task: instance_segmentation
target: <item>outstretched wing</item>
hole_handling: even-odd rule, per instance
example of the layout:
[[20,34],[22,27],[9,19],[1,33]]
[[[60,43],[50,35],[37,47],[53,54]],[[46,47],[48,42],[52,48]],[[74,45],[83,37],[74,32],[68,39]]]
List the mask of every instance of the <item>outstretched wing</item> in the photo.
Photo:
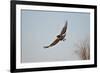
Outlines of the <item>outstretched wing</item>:
[[48,46],[44,46],[44,48],[48,48],[54,46],[55,45],[60,41],[58,37],[57,39],[52,42],[54,43],[52,43]]
[[65,24],[65,25],[62,30],[60,34],[61,35],[62,35],[66,32],[67,28],[67,20]]

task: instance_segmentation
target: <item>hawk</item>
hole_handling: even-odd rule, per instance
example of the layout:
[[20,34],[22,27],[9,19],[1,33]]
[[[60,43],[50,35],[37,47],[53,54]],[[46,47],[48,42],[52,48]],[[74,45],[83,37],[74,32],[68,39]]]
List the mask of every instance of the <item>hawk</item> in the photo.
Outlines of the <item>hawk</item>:
[[66,34],[67,26],[67,23],[68,25],[67,20],[63,28],[62,29],[60,34],[55,37],[57,37],[50,45],[46,46],[44,46],[44,48],[48,48],[53,46],[57,44],[58,42],[63,40],[63,41],[67,40],[65,38]]

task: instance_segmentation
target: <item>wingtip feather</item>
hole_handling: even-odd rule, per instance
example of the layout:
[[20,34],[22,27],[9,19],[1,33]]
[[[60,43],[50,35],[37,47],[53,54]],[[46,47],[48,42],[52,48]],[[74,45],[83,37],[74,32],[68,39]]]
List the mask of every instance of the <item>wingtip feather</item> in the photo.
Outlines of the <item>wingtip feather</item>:
[[44,46],[44,48],[49,48],[49,46]]

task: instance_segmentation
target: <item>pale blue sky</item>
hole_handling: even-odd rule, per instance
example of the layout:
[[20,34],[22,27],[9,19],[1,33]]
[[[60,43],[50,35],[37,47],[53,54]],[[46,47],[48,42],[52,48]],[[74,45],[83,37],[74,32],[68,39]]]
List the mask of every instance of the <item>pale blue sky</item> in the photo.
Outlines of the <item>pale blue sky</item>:
[[[90,32],[90,15],[89,13],[85,13],[65,12],[60,12],[48,11],[44,11],[26,10],[22,10],[21,13],[21,19],[22,41],[22,62],[41,62],[58,61],[76,60],[79,60],[78,56],[75,53],[76,48],[75,45],[79,40],[83,40],[85,37],[89,36]],[[68,27],[66,35],[66,41],[62,42],[64,41],[59,42],[58,44],[53,47],[45,49],[43,46],[46,46],[50,44],[56,37],[61,31],[67,19],[68,23]]]

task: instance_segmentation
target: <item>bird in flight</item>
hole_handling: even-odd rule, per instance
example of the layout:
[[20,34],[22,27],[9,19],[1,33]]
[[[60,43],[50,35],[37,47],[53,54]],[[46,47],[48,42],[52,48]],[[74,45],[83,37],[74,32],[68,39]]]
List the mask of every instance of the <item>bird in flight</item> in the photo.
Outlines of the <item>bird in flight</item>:
[[63,40],[63,41],[67,40],[65,38],[66,34],[67,26],[67,23],[68,25],[67,20],[63,28],[62,29],[60,34],[55,37],[57,37],[50,45],[46,46],[44,46],[44,48],[48,48],[53,46],[57,44],[58,42]]

